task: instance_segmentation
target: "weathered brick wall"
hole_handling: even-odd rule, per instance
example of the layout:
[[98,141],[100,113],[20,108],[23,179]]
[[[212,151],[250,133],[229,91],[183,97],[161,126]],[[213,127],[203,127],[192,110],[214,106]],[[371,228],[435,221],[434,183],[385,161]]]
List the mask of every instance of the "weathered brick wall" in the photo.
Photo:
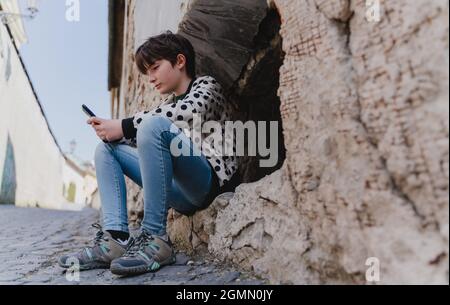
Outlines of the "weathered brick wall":
[[[274,283],[365,283],[366,258],[377,257],[381,265],[381,283],[448,283],[448,45],[448,2],[443,0],[427,1],[380,1],[382,19],[377,24],[365,20],[366,9],[364,0],[300,1],[274,0],[267,3],[280,13],[282,45],[285,56],[280,72],[280,86],[278,90],[286,151],[286,159],[282,168],[258,181],[240,185],[229,198],[219,198],[207,209],[190,218],[171,213],[169,218],[170,234],[179,246],[192,250],[207,250],[218,258],[233,262],[267,277]],[[132,34],[133,1],[129,1],[126,69],[124,99],[128,113],[156,105],[160,98],[149,90],[133,66],[131,48]],[[130,205],[134,211],[142,210],[142,199],[137,188],[130,183]]]

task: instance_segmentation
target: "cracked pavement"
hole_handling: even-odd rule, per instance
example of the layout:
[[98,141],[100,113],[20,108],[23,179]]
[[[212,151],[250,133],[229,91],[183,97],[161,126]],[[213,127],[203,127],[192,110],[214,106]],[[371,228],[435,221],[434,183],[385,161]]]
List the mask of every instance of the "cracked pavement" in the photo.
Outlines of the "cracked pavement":
[[60,211],[35,208],[20,208],[13,205],[0,205],[0,285],[15,285],[20,284],[43,285],[72,285],[113,284],[126,285],[133,284],[212,285],[216,284],[251,285],[265,284],[264,280],[259,279],[246,272],[240,271],[230,266],[199,257],[193,258],[180,251],[177,251],[177,262],[173,265],[163,267],[159,271],[134,277],[119,277],[114,275],[107,269],[92,270],[80,272],[78,281],[71,281],[67,279],[64,269],[58,266],[57,259],[62,253],[70,253],[90,244],[95,234],[95,229],[90,225],[99,221],[99,212],[95,210],[86,208],[79,212],[73,211]]

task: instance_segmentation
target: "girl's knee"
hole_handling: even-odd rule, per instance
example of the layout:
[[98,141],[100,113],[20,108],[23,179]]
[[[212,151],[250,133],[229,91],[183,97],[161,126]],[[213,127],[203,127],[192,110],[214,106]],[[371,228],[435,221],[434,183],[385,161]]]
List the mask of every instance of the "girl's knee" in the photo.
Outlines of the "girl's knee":
[[99,142],[97,145],[95,152],[95,160],[97,160],[106,154],[110,154],[111,153],[111,149],[109,146],[109,144],[103,142]]
[[155,115],[153,116],[149,116],[143,119],[141,123],[140,124],[140,129],[152,129],[150,130],[157,129],[165,129],[169,128],[172,123],[168,118],[159,115]]
[[159,136],[162,132],[171,130],[172,121],[165,117],[157,115],[153,116],[149,116],[143,119],[138,129],[137,134],[137,140],[140,141],[144,140],[146,138],[153,136]]

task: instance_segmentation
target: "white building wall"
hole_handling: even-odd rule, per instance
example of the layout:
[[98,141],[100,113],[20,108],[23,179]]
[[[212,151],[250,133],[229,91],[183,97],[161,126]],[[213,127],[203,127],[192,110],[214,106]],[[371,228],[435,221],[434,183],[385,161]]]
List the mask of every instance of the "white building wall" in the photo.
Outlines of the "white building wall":
[[97,188],[98,187],[96,177],[92,175],[88,174],[87,173],[84,177],[84,191],[85,197],[83,201],[86,205],[91,205],[93,200],[93,195]]
[[74,182],[76,189],[74,201],[73,203],[80,204],[84,204],[85,196],[86,198],[84,190],[85,186],[84,177],[82,176],[74,169],[68,164],[66,163],[64,167],[63,174],[63,182],[65,186],[65,200],[68,201],[68,193],[70,184]]
[[[10,186],[15,184],[15,204],[19,206],[38,206],[49,208],[59,208],[63,200],[62,187],[62,170],[64,163],[64,159],[60,150],[51,134],[45,118],[42,113],[30,83],[4,24],[0,23],[0,187],[3,180],[3,185],[8,181]],[[10,157],[6,159],[6,152],[9,145]],[[4,167],[9,168],[5,173]],[[15,167],[15,174],[11,169]]]
[[135,43],[134,50],[136,51],[138,47],[142,44],[151,36],[157,35],[166,30],[170,30],[175,34],[178,30],[178,26],[182,19],[191,0],[155,0],[151,1],[143,0],[136,0],[136,4],[134,16],[135,24],[134,31]]

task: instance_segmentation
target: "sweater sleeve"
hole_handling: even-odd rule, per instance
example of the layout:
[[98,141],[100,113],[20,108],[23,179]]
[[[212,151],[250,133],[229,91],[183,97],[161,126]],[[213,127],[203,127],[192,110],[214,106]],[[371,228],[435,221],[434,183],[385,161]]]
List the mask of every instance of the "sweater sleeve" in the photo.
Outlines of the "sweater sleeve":
[[137,129],[135,128],[133,123],[134,117],[130,117],[132,118],[127,118],[122,120],[121,125],[122,125],[122,129],[124,136],[125,139],[132,139],[136,137]]

